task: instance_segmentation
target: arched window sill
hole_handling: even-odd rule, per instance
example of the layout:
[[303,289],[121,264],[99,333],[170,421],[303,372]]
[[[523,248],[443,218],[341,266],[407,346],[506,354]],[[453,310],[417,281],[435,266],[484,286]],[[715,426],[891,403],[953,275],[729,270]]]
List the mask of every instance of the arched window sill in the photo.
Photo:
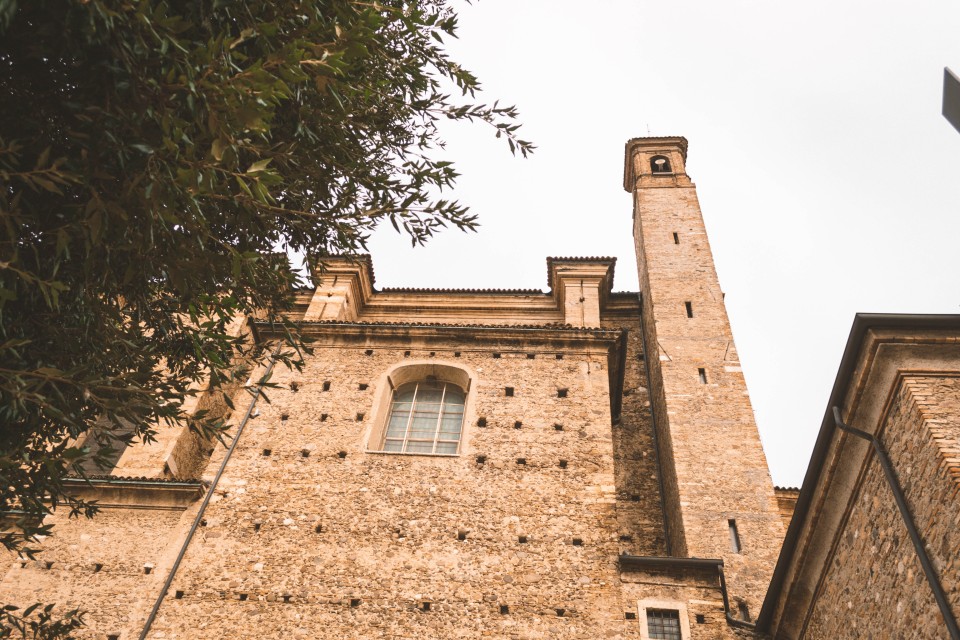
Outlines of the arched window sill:
[[407,452],[401,452],[378,450],[367,450],[364,453],[395,456],[407,456],[428,457],[451,458],[458,458],[462,454],[458,453],[451,454],[445,453]]

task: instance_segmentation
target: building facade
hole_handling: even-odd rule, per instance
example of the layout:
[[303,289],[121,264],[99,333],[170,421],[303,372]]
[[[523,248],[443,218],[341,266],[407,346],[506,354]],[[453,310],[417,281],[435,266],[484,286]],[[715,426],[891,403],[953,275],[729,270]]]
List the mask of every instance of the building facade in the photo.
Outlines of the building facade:
[[[938,530],[936,579],[946,585],[948,609],[931,608],[909,550],[868,448],[846,440],[840,453],[830,448],[836,428],[825,422],[821,465],[800,491],[774,489],[753,417],[693,184],[685,170],[687,143],[684,138],[637,138],[626,146],[624,186],[633,196],[633,224],[641,292],[615,293],[613,258],[548,258],[548,291],[377,289],[370,258],[331,258],[315,276],[316,290],[299,292],[292,315],[314,347],[301,372],[275,368],[269,402],[243,388],[235,391],[231,447],[214,446],[185,431],[164,430],[156,443],[128,448],[109,474],[75,483],[77,493],[98,499],[103,509],[93,520],[69,520],[59,512],[37,562],[8,556],[0,572],[0,601],[51,602],[88,611],[82,638],[599,638],[880,637],[876,611],[855,626],[856,612],[928,606],[922,631],[937,637],[956,606],[956,537],[949,525],[925,528],[926,544]],[[888,411],[890,448],[914,447],[925,458],[900,460],[923,479],[939,470],[935,493],[914,488],[924,521],[954,522],[959,445],[951,450],[957,415],[955,376],[942,374],[960,360],[935,348],[941,369],[929,368],[908,393],[937,407],[925,423],[905,400]],[[897,547],[899,572],[881,579],[884,561],[869,570],[883,592],[854,594],[870,550],[881,537]],[[235,327],[266,345],[276,338],[269,326],[248,318]],[[211,397],[199,397],[196,407],[224,411]],[[959,333],[941,325],[938,344]],[[915,599],[892,605],[900,590]],[[885,521],[880,533],[856,533]]]

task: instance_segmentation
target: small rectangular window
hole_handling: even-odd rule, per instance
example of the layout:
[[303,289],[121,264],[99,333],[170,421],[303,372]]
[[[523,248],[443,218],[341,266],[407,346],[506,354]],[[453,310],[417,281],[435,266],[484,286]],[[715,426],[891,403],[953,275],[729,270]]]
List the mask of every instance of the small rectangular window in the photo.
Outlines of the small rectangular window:
[[677,232],[674,232],[673,235],[674,244],[678,245],[680,244],[680,240]]
[[698,371],[699,380],[701,384],[707,384],[707,379],[706,372],[704,368],[699,368]]
[[688,301],[684,303],[687,317],[689,318],[693,318],[693,314],[692,303]]
[[514,395],[514,388],[512,387],[505,387],[505,396],[509,397],[513,397]]
[[679,616],[679,611],[675,610],[655,609],[647,609],[647,617],[648,637],[652,640],[656,639],[669,640],[682,640]]
[[729,519],[728,524],[731,550],[735,553],[740,553],[742,548],[737,526],[735,519]]

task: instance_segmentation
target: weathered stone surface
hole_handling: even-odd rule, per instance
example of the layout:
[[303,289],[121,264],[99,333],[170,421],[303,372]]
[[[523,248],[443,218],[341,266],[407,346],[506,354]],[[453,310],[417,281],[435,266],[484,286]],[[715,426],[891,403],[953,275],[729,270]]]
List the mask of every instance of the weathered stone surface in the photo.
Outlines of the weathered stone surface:
[[[138,638],[193,524],[198,525],[147,636],[153,639],[388,638],[645,639],[647,611],[676,610],[685,639],[782,638],[938,637],[943,625],[886,483],[864,442],[828,434],[823,473],[798,490],[774,490],[757,433],[693,184],[685,172],[686,140],[649,137],[628,142],[624,184],[634,195],[634,228],[642,294],[613,292],[613,258],[550,258],[547,264],[549,291],[375,290],[370,258],[330,258],[313,291],[298,291],[291,316],[314,342],[302,371],[275,370],[278,388],[258,404],[231,454],[180,429],[163,433],[155,445],[125,452],[111,476],[75,489],[107,507],[93,520],[51,517],[57,535],[43,541],[39,561],[0,558],[0,603],[52,602],[89,611],[82,638]],[[953,610],[959,609],[960,508],[960,333],[904,336],[878,331],[843,392],[852,424],[880,436],[890,456]],[[403,455],[380,451],[393,388],[434,378],[465,391],[463,435],[456,455]],[[757,617],[794,507],[796,537],[785,550],[781,583],[769,594],[760,632],[744,620]],[[220,396],[199,394],[190,408],[229,413]],[[235,389],[233,434],[252,400],[247,390]],[[654,154],[669,159],[671,172],[654,176],[649,165]],[[198,499],[226,465],[203,514]],[[260,324],[256,336],[267,343],[277,337]],[[250,323],[238,319],[234,331],[250,332]],[[919,359],[903,345],[928,350]]]
[[[628,141],[624,187],[634,195],[634,234],[643,300],[643,326],[650,355],[654,411],[656,415],[671,555],[724,559],[730,591],[746,599],[751,611],[759,611],[784,534],[782,523],[726,313],[694,185],[685,171],[687,141],[682,138],[641,138]],[[672,172],[660,174],[652,173],[651,162],[656,155],[668,158]],[[734,550],[729,530],[731,520],[736,524],[741,544]]]
[[[877,460],[869,460],[854,504],[825,575],[806,629],[809,637],[875,638],[879,629],[893,637],[945,637],[944,623],[889,485]],[[960,417],[960,381],[957,377],[909,376],[902,381],[884,420],[881,439],[891,459],[931,559],[954,611],[960,613],[960,588],[957,563],[960,556],[960,508],[956,502],[957,478],[951,475],[947,461],[958,444]]]

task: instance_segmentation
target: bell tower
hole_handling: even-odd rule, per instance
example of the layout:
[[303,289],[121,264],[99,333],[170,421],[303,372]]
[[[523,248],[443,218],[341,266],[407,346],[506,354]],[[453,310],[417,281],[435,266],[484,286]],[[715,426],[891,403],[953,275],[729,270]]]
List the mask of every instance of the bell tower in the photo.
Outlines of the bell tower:
[[651,376],[650,389],[657,431],[668,528],[669,554],[677,557],[722,558],[733,611],[742,619],[757,615],[784,535],[773,488],[734,343],[695,188],[686,172],[687,140],[682,137],[633,138],[626,145],[624,188],[633,195],[633,226],[642,298],[642,319]]

